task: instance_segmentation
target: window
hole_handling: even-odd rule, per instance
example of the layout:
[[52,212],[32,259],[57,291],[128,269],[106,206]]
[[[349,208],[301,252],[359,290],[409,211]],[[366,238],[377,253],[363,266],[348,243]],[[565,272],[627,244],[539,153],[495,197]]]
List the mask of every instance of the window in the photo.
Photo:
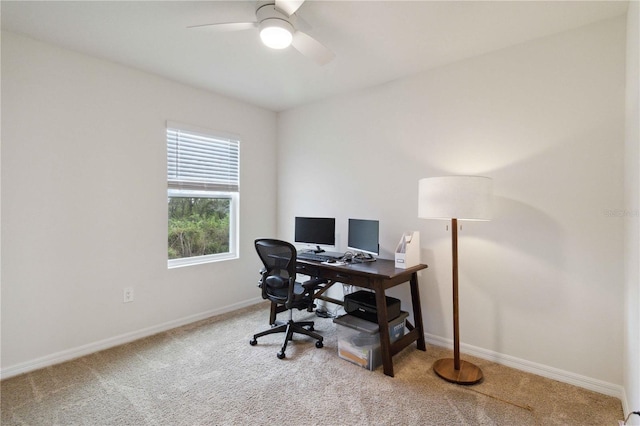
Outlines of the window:
[[227,259],[237,258],[239,179],[239,139],[212,135],[206,131],[195,130],[171,123],[167,123],[168,235],[168,267],[175,267]]

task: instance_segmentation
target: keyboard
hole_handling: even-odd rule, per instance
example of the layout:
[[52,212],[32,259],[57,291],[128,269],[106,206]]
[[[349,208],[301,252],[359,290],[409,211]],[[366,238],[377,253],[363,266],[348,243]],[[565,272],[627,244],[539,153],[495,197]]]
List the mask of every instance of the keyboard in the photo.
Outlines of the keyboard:
[[333,254],[321,253],[317,253],[306,251],[302,251],[297,253],[297,258],[301,260],[313,261],[324,262],[330,260],[336,260],[342,257]]

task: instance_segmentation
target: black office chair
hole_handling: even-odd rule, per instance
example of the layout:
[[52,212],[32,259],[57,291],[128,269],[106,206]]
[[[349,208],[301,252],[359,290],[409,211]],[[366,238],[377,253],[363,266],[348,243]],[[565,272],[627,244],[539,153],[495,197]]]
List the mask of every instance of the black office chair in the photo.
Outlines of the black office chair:
[[283,305],[289,312],[289,319],[285,324],[275,325],[270,329],[254,335],[250,343],[253,346],[257,344],[257,338],[265,335],[282,332],[286,333],[281,350],[276,356],[280,359],[284,359],[287,345],[292,338],[294,333],[304,334],[317,340],[315,344],[317,348],[323,348],[323,337],[314,332],[314,322],[310,321],[298,322],[293,322],[293,309],[306,309],[310,311],[315,307],[313,303],[313,292],[328,281],[321,279],[315,279],[302,283],[296,282],[296,250],[293,245],[285,241],[270,239],[256,239],[255,244],[256,250],[264,265],[261,275],[260,286],[262,290],[262,297],[277,305]]

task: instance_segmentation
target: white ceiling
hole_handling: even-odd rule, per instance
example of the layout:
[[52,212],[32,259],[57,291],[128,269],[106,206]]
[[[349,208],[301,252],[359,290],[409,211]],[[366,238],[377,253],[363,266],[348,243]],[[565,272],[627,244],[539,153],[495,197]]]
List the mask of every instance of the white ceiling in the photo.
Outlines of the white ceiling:
[[42,1],[2,1],[1,5],[1,28],[136,68],[276,111],[280,111],[323,98],[380,84],[446,64],[626,13],[627,1],[328,1],[307,0],[296,13],[311,26],[305,31],[336,53],[334,61],[321,67],[292,48],[280,52],[261,45],[257,30],[226,33],[216,33],[186,28],[191,25],[235,21],[254,21],[256,1]]

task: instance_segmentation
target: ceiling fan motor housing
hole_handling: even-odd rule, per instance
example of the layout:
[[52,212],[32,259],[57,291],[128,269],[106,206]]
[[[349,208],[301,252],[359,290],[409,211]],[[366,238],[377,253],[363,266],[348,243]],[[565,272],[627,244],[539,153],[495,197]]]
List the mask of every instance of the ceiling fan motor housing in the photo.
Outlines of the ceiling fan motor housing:
[[273,1],[269,2],[261,2],[258,6],[256,13],[257,22],[260,24],[267,20],[275,19],[280,20],[284,22],[289,25],[292,29],[293,32],[295,28],[294,26],[295,24],[296,14],[289,16],[277,9],[274,2]]

